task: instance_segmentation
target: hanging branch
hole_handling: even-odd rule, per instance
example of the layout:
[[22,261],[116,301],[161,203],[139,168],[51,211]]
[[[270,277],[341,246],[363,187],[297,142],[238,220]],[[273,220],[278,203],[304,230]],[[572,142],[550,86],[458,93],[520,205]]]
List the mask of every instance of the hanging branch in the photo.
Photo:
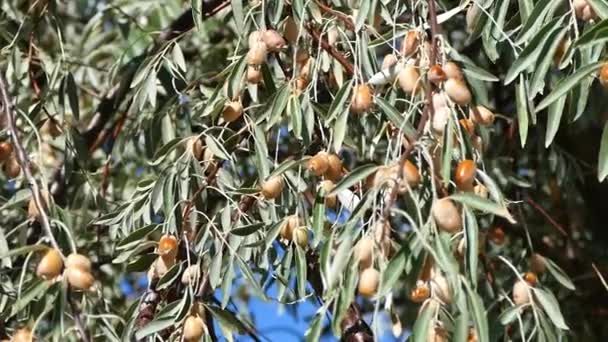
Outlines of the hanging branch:
[[316,44],[320,44],[321,48],[328,52],[331,56],[335,58],[344,68],[348,75],[352,76],[354,73],[354,68],[352,64],[342,53],[330,45],[327,40],[323,38],[319,32],[309,23],[307,23],[306,28],[311,35]]

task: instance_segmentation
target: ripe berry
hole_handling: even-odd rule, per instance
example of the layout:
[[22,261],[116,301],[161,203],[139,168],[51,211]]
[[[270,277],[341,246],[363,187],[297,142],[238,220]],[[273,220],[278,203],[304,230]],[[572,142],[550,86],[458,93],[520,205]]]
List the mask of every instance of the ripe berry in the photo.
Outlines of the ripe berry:
[[283,179],[279,176],[273,176],[263,183],[261,187],[261,192],[264,198],[269,199],[274,199],[278,197],[281,193],[283,189],[284,185]]
[[428,80],[438,86],[447,79],[447,75],[446,74],[440,65],[433,65],[429,70],[427,74]]
[[249,34],[248,41],[249,46],[251,47],[258,43],[263,42],[262,37],[262,32],[260,31],[254,31]]
[[497,226],[496,225],[489,233],[489,237],[490,241],[496,245],[500,246],[500,245],[504,244],[505,240],[505,235],[504,231],[501,227]]
[[320,151],[308,161],[308,168],[310,172],[317,176],[321,176],[327,172],[329,166],[329,162],[328,153],[324,151]]
[[420,281],[415,288],[411,291],[410,295],[410,299],[415,303],[421,303],[423,302],[430,297],[430,290],[428,286],[425,282]]
[[188,342],[192,342],[199,341],[205,332],[206,327],[204,322],[200,316],[191,315],[186,318],[184,323],[183,330],[183,337],[184,341]]
[[489,126],[493,124],[495,119],[495,114],[484,106],[477,106],[469,110],[469,115],[472,121],[479,124],[483,126]]
[[285,21],[283,33],[287,41],[292,45],[296,43],[299,35],[299,28],[297,24],[294,20],[293,17],[289,16]]
[[243,108],[241,102],[237,100],[238,101],[229,101],[225,104],[223,112],[223,117],[226,122],[233,122],[235,121],[242,116],[243,112]]
[[408,184],[411,188],[414,188],[420,184],[421,180],[420,172],[419,171],[417,167],[413,163],[406,159],[403,165],[403,178]]
[[52,279],[60,274],[63,267],[63,261],[61,255],[58,250],[54,249],[49,249],[37,265],[36,274],[40,277],[46,280]]
[[178,246],[178,241],[176,237],[170,234],[166,234],[161,237],[159,241],[158,250],[158,254],[164,259],[170,260],[174,260],[177,254]]
[[442,107],[436,108],[435,107],[432,119],[432,127],[434,132],[441,136],[443,135],[446,126],[449,120],[451,113],[451,109],[446,106]]
[[181,280],[182,284],[187,285],[194,284],[198,278],[200,274],[200,270],[199,266],[195,264],[196,265],[192,265],[185,269],[182,275]]
[[408,57],[415,53],[417,49],[419,41],[419,35],[417,31],[411,30],[410,32],[409,30],[403,40],[402,45],[401,52],[404,56]]
[[5,141],[0,143],[0,162],[4,162],[5,161],[11,156],[13,152],[13,148],[11,143]]
[[296,228],[300,226],[299,219],[297,215],[292,215],[286,218],[280,231],[280,235],[284,240],[291,241],[293,237],[293,232]]
[[5,175],[9,178],[15,178],[19,176],[21,172],[21,167],[18,162],[16,158],[12,155],[4,162],[3,167],[3,171]]
[[263,77],[262,73],[259,67],[257,67],[253,65],[249,65],[247,68],[247,72],[246,76],[247,78],[247,82],[253,84],[258,84],[262,81]]
[[326,195],[329,193],[335,188],[335,183],[330,180],[325,180],[320,183],[320,188],[322,188],[325,194],[325,206],[330,208],[334,208],[336,206],[337,202],[337,195]]
[[419,73],[416,67],[412,65],[407,65],[398,73],[398,80],[400,88],[407,94],[417,94],[422,88],[422,81]]
[[436,201],[432,209],[432,214],[438,228],[444,231],[451,233],[461,230],[462,226],[462,220],[460,212],[452,200],[448,198],[444,198]]
[[308,234],[308,230],[304,227],[298,227],[294,229],[293,234],[293,240],[296,244],[302,248],[306,248],[308,245],[308,241],[309,239]]
[[463,106],[467,105],[471,102],[472,96],[468,87],[464,81],[454,78],[450,78],[445,82],[444,87],[445,91],[452,101],[457,104]]
[[33,337],[30,330],[29,329],[24,327],[17,330],[13,336],[11,340],[11,342],[31,342],[33,341]]
[[534,286],[537,284],[538,280],[538,278],[536,274],[532,272],[526,272],[523,277],[523,278],[530,286]]
[[91,272],[92,268],[92,264],[89,258],[81,254],[73,253],[66,258],[66,268],[76,268],[86,272]]
[[262,34],[262,41],[266,44],[268,51],[273,52],[277,52],[285,47],[286,43],[282,36],[278,32],[274,30],[265,30]]
[[366,269],[372,266],[373,262],[373,258],[374,242],[372,238],[368,236],[363,236],[357,243],[354,248],[355,259],[358,260],[361,269]]
[[458,165],[455,174],[455,182],[458,189],[464,191],[469,191],[473,190],[473,183],[475,179],[476,171],[477,170],[475,162],[472,160],[466,159],[468,160],[462,160]]
[[518,280],[514,285],[512,294],[513,302],[517,305],[521,305],[526,304],[530,302],[529,286],[525,281],[521,280]]
[[546,262],[545,258],[541,255],[537,253],[534,253],[530,258],[530,267],[533,273],[541,274],[546,271]]
[[325,173],[326,178],[335,182],[339,180],[342,177],[343,173],[343,163],[339,156],[335,154],[329,154],[328,159],[328,168],[326,174]]
[[66,277],[70,285],[77,290],[86,290],[90,288],[93,284],[95,279],[91,273],[83,270],[79,268],[67,268],[65,274]]
[[360,84],[355,86],[353,90],[353,95],[351,100],[350,111],[355,114],[361,114],[368,111],[371,107],[373,102],[373,94],[372,90],[370,86],[366,84]]
[[246,57],[247,63],[249,65],[260,65],[264,63],[267,57],[268,51],[266,44],[262,41],[258,41],[251,45]]
[[444,65],[443,66],[443,70],[445,73],[448,79],[451,79],[464,80],[464,77],[461,69],[456,63],[452,62],[449,62]]
[[393,54],[392,53],[384,56],[382,65],[381,70],[386,70],[388,69],[397,63],[397,57]]
[[380,274],[376,269],[370,267],[362,271],[359,278],[358,289],[359,294],[363,296],[368,298],[372,297],[376,294],[378,287],[379,282]]
[[600,82],[604,88],[608,89],[608,62],[601,67],[599,78]]

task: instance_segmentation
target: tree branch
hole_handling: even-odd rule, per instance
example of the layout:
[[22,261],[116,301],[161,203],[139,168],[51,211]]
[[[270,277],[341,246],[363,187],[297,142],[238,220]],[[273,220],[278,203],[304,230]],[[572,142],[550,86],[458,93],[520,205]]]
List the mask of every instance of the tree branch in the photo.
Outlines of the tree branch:
[[338,61],[344,68],[348,75],[352,76],[354,73],[354,68],[352,64],[346,58],[343,54],[329,44],[327,40],[323,38],[319,32],[308,22],[305,26],[311,35],[314,41],[318,44],[326,51]]

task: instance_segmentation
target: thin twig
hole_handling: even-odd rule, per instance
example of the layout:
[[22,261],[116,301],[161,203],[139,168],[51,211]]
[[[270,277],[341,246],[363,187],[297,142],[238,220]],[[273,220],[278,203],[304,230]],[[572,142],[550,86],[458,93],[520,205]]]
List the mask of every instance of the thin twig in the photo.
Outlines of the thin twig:
[[327,40],[323,38],[317,30],[309,23],[307,23],[306,28],[309,32],[315,42],[320,44],[320,46],[339,62],[344,68],[350,77],[354,74],[354,67],[343,54],[330,45]]
[[331,14],[335,16],[345,24],[346,28],[352,31],[355,31],[355,26],[351,18],[347,15],[339,11],[335,10],[321,1],[319,0],[314,0],[314,1],[321,10],[323,12]]
[[74,302],[73,298],[70,297],[69,300],[68,299],[72,312],[74,321],[77,328],[82,337],[82,341],[87,342],[91,341],[90,340],[86,332],[84,325],[80,316],[80,314],[79,310]]
[[39,186],[32,173],[31,163],[19,138],[15,120],[15,111],[14,104],[8,92],[8,88],[7,83],[4,77],[4,71],[0,76],[0,93],[9,130],[15,151],[17,161],[23,171],[26,180],[28,181],[30,190],[39,214],[39,218],[41,222],[42,226],[54,249],[58,251],[63,259],[64,256],[60,249],[58,244],[53,236],[47,212],[47,206],[43,204],[44,199]]
[[551,217],[551,216],[548,212],[544,210],[544,208],[533,200],[533,199],[526,195],[525,198],[526,203],[530,204],[533,208],[537,210],[546,220],[564,236],[568,237],[568,234],[564,227]]

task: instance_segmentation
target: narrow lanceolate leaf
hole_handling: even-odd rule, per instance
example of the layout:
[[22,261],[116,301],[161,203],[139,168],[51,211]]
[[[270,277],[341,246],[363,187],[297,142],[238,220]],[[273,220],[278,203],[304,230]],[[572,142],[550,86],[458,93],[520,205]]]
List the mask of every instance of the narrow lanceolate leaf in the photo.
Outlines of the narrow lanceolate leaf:
[[519,306],[514,306],[509,308],[502,312],[498,318],[501,324],[503,325],[507,325],[513,322],[518,316],[521,309]]
[[474,209],[484,212],[496,215],[502,217],[506,219],[512,223],[516,223],[516,222],[505,206],[473,194],[465,193],[460,193],[449,196],[454,200],[466,205]]
[[598,179],[601,183],[608,175],[608,122],[606,122],[603,131],[602,135],[599,155],[598,164]]
[[327,121],[328,122],[334,119],[339,115],[343,113],[344,107],[347,101],[350,97],[352,89],[352,80],[344,84],[340,89],[333,100],[331,104],[328,112]]
[[566,100],[566,96],[563,96],[550,105],[548,110],[547,125],[547,130],[545,140],[545,147],[550,146],[559,128]]
[[547,40],[551,33],[559,29],[559,27],[563,20],[556,18],[545,25],[525,48],[521,52],[518,57],[513,63],[507,72],[504,83],[509,85],[518,75],[529,67],[536,64],[538,61],[537,59],[540,53],[542,47]]
[[538,30],[539,26],[544,22],[544,18],[558,6],[560,3],[552,0],[540,0],[535,5],[530,16],[521,30],[519,36],[517,37],[516,44],[521,44],[532,37]]
[[478,260],[479,231],[477,220],[473,213],[469,208],[465,207],[465,219],[466,227],[465,225],[466,235],[466,246],[467,264],[469,275],[469,277],[474,288],[476,287],[478,278],[477,274]]
[[467,291],[468,300],[470,309],[478,337],[478,341],[483,342],[490,342],[489,335],[488,317],[481,297],[465,282],[465,287]]
[[528,105],[526,93],[526,83],[523,75],[520,75],[519,81],[516,87],[516,103],[518,122],[519,131],[521,146],[524,147],[526,143],[528,133],[529,123]]
[[607,4],[605,0],[587,0],[587,3],[593,8],[596,13],[600,18],[605,20],[608,19],[608,2]]
[[534,293],[536,297],[546,313],[557,328],[565,330],[569,330],[569,328],[566,324],[563,316],[560,309],[558,301],[552,293],[546,291],[539,288],[533,288]]
[[398,128],[402,130],[408,138],[413,139],[416,135],[416,131],[410,123],[406,121],[402,113],[401,113],[392,105],[385,99],[380,97],[376,97],[375,102],[386,115],[391,122]]
[[566,288],[571,290],[575,290],[575,286],[573,282],[569,276],[556,264],[550,259],[546,257],[544,257],[546,267],[550,274],[562,285]]
[[346,133],[348,126],[349,111],[348,108],[344,108],[342,113],[338,118],[333,126],[333,150],[337,152],[341,150],[342,145],[346,136]]
[[347,189],[354,185],[358,182],[364,180],[368,176],[375,172],[379,167],[375,165],[364,165],[355,169],[347,176],[343,178],[329,194],[330,195],[334,195],[345,189]]
[[382,274],[381,288],[378,292],[380,296],[384,296],[392,289],[404,270],[406,261],[406,254],[409,249],[405,243],[400,251],[390,261],[388,265]]
[[365,20],[371,7],[371,0],[362,0],[360,3],[359,11],[357,12],[357,16],[355,22],[355,29],[357,32],[362,28],[365,23]]
[[307,273],[307,268],[306,255],[304,250],[296,244],[296,263],[297,285],[297,292],[299,298],[304,298],[306,295]]
[[531,98],[541,91],[544,85],[545,77],[551,65],[552,65],[555,53],[562,40],[569,28],[568,25],[560,30],[552,32],[549,38],[543,47],[539,56],[540,62],[537,66],[531,81],[529,93],[528,97]]
[[595,46],[598,44],[601,44],[608,40],[608,20],[604,20],[596,24],[585,30],[575,42],[573,46],[575,48],[583,49],[588,47]]
[[597,62],[585,66],[580,68],[574,73],[556,84],[552,92],[543,99],[536,108],[536,113],[544,109],[556,101],[561,97],[564,96],[574,87],[604,64],[604,62]]
[[428,341],[428,334],[430,327],[432,323],[432,319],[435,314],[437,303],[432,301],[425,306],[419,314],[415,322],[412,330],[413,336],[412,342],[424,342]]

